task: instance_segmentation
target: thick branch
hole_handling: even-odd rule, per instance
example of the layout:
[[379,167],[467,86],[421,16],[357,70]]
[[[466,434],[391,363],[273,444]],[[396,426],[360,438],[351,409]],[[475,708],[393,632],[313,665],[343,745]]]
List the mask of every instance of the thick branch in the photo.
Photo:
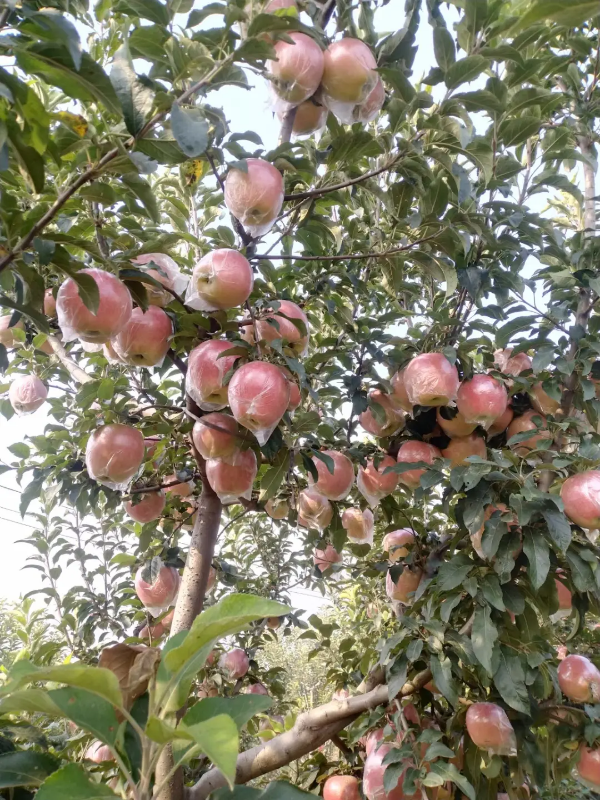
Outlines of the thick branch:
[[388,162],[381,167],[354,178],[340,183],[310,190],[303,192],[289,194],[284,196],[284,201],[296,201],[319,196],[355,185],[389,170],[398,163],[402,155],[399,155],[390,162]]
[[[92,181],[101,173],[104,168],[120,155],[122,151],[119,147],[115,147],[102,157],[97,164],[89,167],[69,186],[59,195],[51,207],[7,255],[0,260],[0,273],[21,253],[27,249],[34,239],[55,217],[68,200],[83,186]],[[227,63],[231,60],[231,56],[215,66],[206,76],[191,87],[178,98],[179,102],[183,102],[210,82]],[[134,146],[137,140],[144,137],[151,129],[167,115],[167,110],[157,113],[142,129],[136,137],[132,137],[124,143],[125,148],[130,149]]]
[[94,379],[83,370],[68,354],[61,341],[57,336],[50,335],[46,338],[50,344],[55,355],[76,382],[83,384],[92,382]]
[[297,106],[287,111],[284,115],[280,131],[279,140],[279,144],[290,142],[297,110]]

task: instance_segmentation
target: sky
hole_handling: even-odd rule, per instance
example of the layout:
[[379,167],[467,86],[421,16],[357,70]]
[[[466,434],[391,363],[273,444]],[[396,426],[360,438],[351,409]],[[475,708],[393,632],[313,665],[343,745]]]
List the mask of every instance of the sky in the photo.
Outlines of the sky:
[[[15,600],[26,593],[42,587],[40,573],[36,570],[24,568],[27,556],[33,552],[29,545],[18,542],[32,532],[30,515],[22,519],[18,513],[19,489],[13,472],[0,475],[0,521],[3,527],[2,543],[3,547],[0,562],[0,597]],[[267,150],[276,146],[279,132],[279,124],[271,109],[268,86],[260,77],[247,73],[253,85],[250,91],[235,87],[226,87],[209,95],[209,102],[215,106],[223,106],[229,120],[231,131],[241,133],[251,128],[260,135]],[[9,465],[14,458],[7,449],[13,443],[25,441],[27,436],[43,434],[45,425],[51,421],[43,407],[32,415],[7,421],[0,416],[0,461]],[[417,39],[418,51],[413,71],[413,78],[417,79],[427,74],[433,65],[432,29],[423,17]],[[379,32],[391,32],[400,29],[403,19],[403,0],[392,0],[387,6],[377,11],[374,25]],[[294,605],[313,613],[325,602],[320,594],[301,589],[292,596]],[[59,588],[65,590],[80,578],[74,567],[59,578]],[[457,17],[456,11],[452,9],[446,13],[449,27]],[[136,70],[143,71],[145,64],[136,62]],[[86,41],[87,33],[82,30],[82,42]],[[434,86],[434,97],[439,88]],[[469,89],[478,88],[474,83]]]

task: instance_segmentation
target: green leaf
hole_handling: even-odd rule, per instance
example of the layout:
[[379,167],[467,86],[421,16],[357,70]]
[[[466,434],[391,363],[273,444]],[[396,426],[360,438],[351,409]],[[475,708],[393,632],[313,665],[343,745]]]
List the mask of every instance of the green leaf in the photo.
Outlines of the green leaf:
[[[153,716],[148,718],[145,729],[146,736],[158,744],[165,744],[181,737],[182,733],[179,729],[175,728],[168,724],[163,720]],[[188,734],[183,737],[187,742],[191,738]]]
[[[74,68],[79,71],[81,67],[82,56],[79,33],[73,23],[55,9],[49,8],[34,14],[21,26],[21,30],[25,29],[31,32],[39,38],[48,41],[59,42],[65,46],[71,56]],[[31,31],[29,27],[33,21],[36,31]]]
[[153,92],[139,80],[134,70],[128,46],[124,44],[115,52],[110,74],[110,79],[121,105],[127,130],[133,135],[137,135],[144,125],[148,114],[152,108],[153,100]]
[[459,554],[447,562],[444,562],[440,568],[437,577],[437,584],[440,591],[451,591],[460,585],[475,565],[472,561],[462,554]]
[[213,645],[218,639],[238,632],[246,627],[251,622],[271,616],[282,616],[289,613],[289,608],[282,604],[253,595],[231,594],[226,597],[197,617],[189,631],[178,635],[169,640],[164,650],[157,678],[157,696],[164,706],[175,709],[181,707],[186,700],[189,688],[198,671],[203,665]]
[[597,17],[600,13],[597,0],[571,0],[567,3],[563,0],[538,0],[524,15],[520,16],[518,22],[515,27],[522,30],[542,20],[551,20],[559,24],[572,28],[577,26],[586,21]]
[[440,68],[445,72],[456,62],[456,50],[454,40],[449,31],[445,27],[439,26],[433,29],[433,43],[435,59]]
[[60,763],[58,759],[48,754],[36,752],[31,749],[17,752],[11,752],[0,755],[0,789],[21,786],[39,786],[48,776],[58,769]]
[[36,793],[37,800],[94,800],[98,798],[114,798],[118,797],[106,784],[91,778],[81,766],[74,764],[68,764],[52,774],[42,785]]
[[17,443],[12,445],[7,448],[12,454],[21,459],[28,458],[30,454],[30,448],[26,444],[22,443]]
[[482,56],[478,55],[472,55],[457,61],[446,71],[445,82],[449,90],[454,89],[464,83],[472,81],[481,74],[488,65],[488,60]]
[[489,607],[477,606],[475,610],[471,640],[475,655],[479,662],[490,675],[492,674],[492,655],[495,641],[498,637],[497,629],[491,619],[491,611]]
[[128,173],[120,177],[122,182],[140,201],[154,222],[160,222],[160,210],[153,190],[147,180],[134,173]]
[[115,204],[119,200],[117,193],[113,187],[106,183],[95,181],[89,185],[82,187],[79,191],[79,196],[91,201],[108,206]]
[[169,26],[170,19],[167,7],[157,0],[118,0],[113,7],[114,11],[134,17],[138,17],[146,19],[164,26]]
[[268,784],[265,789],[261,789],[243,785],[237,785],[231,790],[224,788],[218,790],[212,795],[217,800],[310,800],[316,796],[310,793],[306,793],[297,787],[289,783],[282,781],[275,781]]
[[529,699],[525,683],[525,672],[519,656],[511,652],[508,648],[501,646],[499,650],[498,667],[494,675],[494,683],[504,701],[514,710],[530,715]]
[[191,735],[196,743],[218,769],[222,772],[232,789],[235,779],[239,742],[238,727],[232,718],[224,714],[220,714],[196,724],[189,725],[182,721],[179,726]]
[[195,158],[204,153],[207,147],[209,126],[208,122],[199,108],[183,108],[176,101],[171,108],[171,128],[174,136],[182,151],[190,158]]
[[523,550],[529,561],[529,567],[528,574],[534,590],[538,590],[544,583],[549,572],[550,564],[549,546],[541,533],[536,532],[526,531],[523,537]]
[[111,670],[78,664],[70,664],[47,667],[39,667],[27,661],[19,661],[11,671],[7,681],[0,690],[0,694],[5,695],[27,684],[42,681],[49,681],[84,688],[88,691],[99,695],[114,705],[120,708],[122,704],[122,695],[117,677]]
[[[431,764],[431,774],[438,776],[442,779],[442,782],[450,781],[456,784],[469,800],[476,800],[476,794],[474,789],[467,779],[462,776],[454,764],[439,760]],[[427,785],[426,779],[424,782]]]
[[496,575],[489,573],[482,578],[480,582],[480,588],[485,599],[490,605],[500,611],[505,611],[505,606],[501,588],[498,577]]
[[69,97],[86,102],[99,102],[110,112],[120,116],[121,108],[113,87],[108,77],[100,65],[83,51],[81,67],[78,71],[74,70],[70,53],[63,45],[49,43],[37,43],[26,48],[19,46],[14,48],[17,62],[20,68],[29,73],[35,74],[51,85],[57,86]]
[[506,147],[516,146],[524,142],[539,131],[542,121],[539,117],[529,116],[523,116],[516,119],[511,119],[503,121],[499,126],[498,131],[498,137]]
[[548,533],[553,542],[562,553],[565,553],[569,547],[572,537],[571,527],[565,515],[561,511],[550,509],[548,510],[543,510],[542,513],[548,527]]
[[183,718],[183,722],[189,726],[198,724],[218,715],[226,715],[232,718],[240,730],[258,713],[266,712],[273,704],[273,699],[263,695],[238,695],[231,697],[215,697],[202,699],[187,712]]
[[276,495],[288,471],[290,455],[286,448],[282,453],[282,457],[277,456],[275,465],[269,468],[261,480],[260,489],[259,502],[263,502]]
[[432,655],[430,661],[430,667],[435,685],[452,706],[456,706],[458,702],[459,696],[457,685],[453,677],[452,672],[450,659],[446,657],[442,658],[436,655]]

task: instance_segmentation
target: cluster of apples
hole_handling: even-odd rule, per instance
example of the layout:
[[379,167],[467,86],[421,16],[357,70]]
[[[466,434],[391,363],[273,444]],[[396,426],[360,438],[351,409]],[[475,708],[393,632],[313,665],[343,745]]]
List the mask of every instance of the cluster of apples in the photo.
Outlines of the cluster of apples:
[[[277,41],[274,45],[276,60],[268,62],[267,67],[275,102],[275,109],[280,119],[292,108],[296,109],[292,131],[297,135],[309,135],[324,127],[328,112],[332,112],[342,123],[368,122],[374,119],[385,101],[385,91],[381,79],[376,71],[377,63],[370,48],[361,40],[349,37],[331,44],[323,51],[317,42],[306,33],[291,32],[286,35],[291,41]],[[296,8],[296,0],[288,0],[283,7],[280,3],[269,3],[265,10],[272,12],[281,7]]]

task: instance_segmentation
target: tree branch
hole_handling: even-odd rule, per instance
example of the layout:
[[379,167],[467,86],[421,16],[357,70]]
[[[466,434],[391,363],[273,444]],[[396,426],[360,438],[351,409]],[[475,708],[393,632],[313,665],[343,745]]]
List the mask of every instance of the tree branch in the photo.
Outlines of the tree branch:
[[380,258],[399,253],[408,251],[417,246],[433,239],[437,237],[441,231],[439,231],[434,234],[419,239],[407,245],[399,246],[382,252],[373,251],[366,253],[354,253],[343,255],[317,256],[285,255],[258,254],[250,256],[250,260],[254,259],[259,260],[284,260],[305,261],[309,262],[318,261],[338,261],[355,260],[373,258]]
[[[280,768],[311,752],[335,736],[363,713],[390,703],[389,688],[386,683],[364,693],[341,701],[334,700],[300,715],[291,729],[267,742],[241,753],[238,757],[235,784],[242,784]],[[209,771],[192,787],[185,792],[186,800],[205,800],[211,792],[227,784],[219,769],[214,768]],[[418,691],[432,679],[431,669],[426,669],[416,674],[413,679],[405,683],[395,697],[400,698],[408,697]],[[463,635],[468,635],[472,628],[472,616],[458,632]],[[382,674],[379,670],[374,670],[375,679]]]
[[376,169],[355,178],[336,184],[310,190],[303,192],[289,194],[284,196],[284,201],[293,201],[306,199],[315,197],[349,187],[389,170],[398,163],[404,154],[400,154],[391,161]]
[[[51,207],[7,255],[0,260],[0,273],[21,253],[27,249],[37,235],[50,223],[65,204],[81,187],[95,179],[109,163],[123,153],[121,147],[115,147],[102,157],[95,166],[90,166],[69,186],[59,195]],[[183,101],[212,81],[221,69],[229,63],[233,56],[229,56],[214,67],[206,76],[191,87],[178,98],[179,103]],[[124,143],[124,148],[131,149],[139,139],[143,138],[156,124],[164,119],[168,112],[166,110],[157,113],[141,130],[136,136],[131,138]]]
[[57,336],[50,335],[46,338],[50,344],[55,355],[76,382],[83,384],[92,382],[94,379],[83,370],[68,354],[61,341]]

